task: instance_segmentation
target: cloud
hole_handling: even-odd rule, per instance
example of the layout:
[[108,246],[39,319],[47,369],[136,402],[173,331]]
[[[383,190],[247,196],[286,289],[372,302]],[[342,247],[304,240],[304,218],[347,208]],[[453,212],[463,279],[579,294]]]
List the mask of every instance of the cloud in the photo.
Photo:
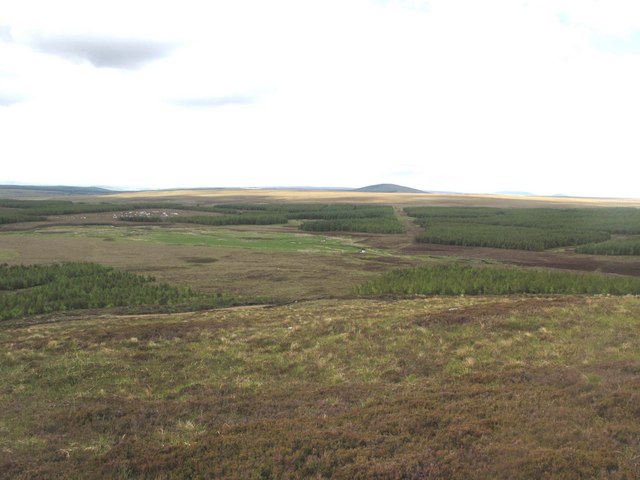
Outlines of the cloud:
[[0,41],[10,42],[12,39],[11,31],[11,27],[7,25],[0,25]]
[[173,99],[169,102],[173,104],[184,107],[192,107],[215,108],[231,105],[247,105],[255,103],[259,98],[255,95],[251,95],[233,94],[235,95],[230,95],[211,97]]
[[640,28],[623,36],[614,35],[610,35],[599,33],[594,34],[592,38],[592,45],[597,49],[608,53],[619,54],[640,54]]
[[4,92],[0,92],[0,106],[7,107],[20,102],[25,99],[20,95],[13,93]]
[[424,13],[429,12],[431,7],[429,2],[425,0],[373,0],[372,4],[387,7],[397,8]]
[[82,35],[68,35],[52,36],[38,35],[28,42],[31,47],[41,52],[58,56],[74,61],[86,61],[99,68],[136,69],[149,62],[168,56],[175,45],[168,43],[144,40]]

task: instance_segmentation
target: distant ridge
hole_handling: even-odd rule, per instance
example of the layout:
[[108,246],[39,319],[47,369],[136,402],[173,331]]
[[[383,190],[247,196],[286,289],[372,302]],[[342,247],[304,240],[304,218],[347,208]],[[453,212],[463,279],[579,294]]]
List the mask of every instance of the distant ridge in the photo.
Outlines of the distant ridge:
[[117,193],[117,191],[104,188],[96,187],[59,186],[22,185],[11,184],[9,185],[0,185],[0,196],[4,193],[12,195],[19,194],[31,194],[54,195],[103,195]]
[[501,191],[496,193],[496,194],[501,195],[524,196],[537,196],[533,193],[524,191]]
[[376,184],[352,190],[358,192],[383,193],[425,193],[424,191],[404,186],[393,184]]

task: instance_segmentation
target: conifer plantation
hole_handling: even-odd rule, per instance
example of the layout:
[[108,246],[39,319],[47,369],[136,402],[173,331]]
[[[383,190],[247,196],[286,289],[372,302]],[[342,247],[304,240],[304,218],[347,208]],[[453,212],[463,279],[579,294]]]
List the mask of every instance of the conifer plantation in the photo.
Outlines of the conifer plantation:
[[416,237],[417,242],[469,246],[475,246],[540,251],[553,248],[604,242],[610,239],[612,234],[640,234],[640,210],[631,208],[584,208],[564,209],[542,208],[512,208],[508,209],[463,207],[412,207],[404,209],[425,231]]
[[187,308],[208,308],[231,305],[239,301],[225,295],[201,295],[188,288],[179,288],[162,283],[156,283],[152,277],[138,275],[91,263],[67,263],[53,265],[17,266],[0,265],[0,320],[4,320],[28,316],[100,308],[154,306],[170,306],[181,305]]
[[414,294],[429,295],[480,295],[485,294],[494,295],[517,294],[607,294],[611,295],[640,294],[640,278],[619,276],[615,277],[592,273],[572,273],[548,270],[482,266],[478,267],[453,264],[431,264],[412,268],[392,271],[355,289],[355,293],[368,295],[391,294],[410,295]]

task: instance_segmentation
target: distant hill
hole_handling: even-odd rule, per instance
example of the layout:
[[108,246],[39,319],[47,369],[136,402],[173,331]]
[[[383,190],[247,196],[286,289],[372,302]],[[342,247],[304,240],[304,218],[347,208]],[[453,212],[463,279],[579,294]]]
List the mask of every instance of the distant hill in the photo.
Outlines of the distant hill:
[[537,196],[533,193],[524,191],[501,191],[496,193],[499,195],[504,195],[523,196]]
[[103,195],[117,193],[116,191],[98,187],[55,186],[47,186],[19,185],[12,184],[10,185],[0,185],[0,195],[18,196],[25,195]]
[[358,192],[383,193],[426,193],[423,191],[404,186],[393,184],[376,184],[352,190]]

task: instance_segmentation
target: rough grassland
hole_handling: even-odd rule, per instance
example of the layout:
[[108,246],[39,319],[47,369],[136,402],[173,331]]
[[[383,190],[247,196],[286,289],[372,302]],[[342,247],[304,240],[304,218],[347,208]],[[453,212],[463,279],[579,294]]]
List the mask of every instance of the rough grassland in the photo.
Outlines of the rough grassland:
[[256,229],[252,231],[205,227],[166,228],[160,227],[132,227],[118,228],[99,226],[77,226],[75,227],[53,227],[11,234],[8,235],[34,236],[43,235],[49,236],[75,238],[97,238],[108,241],[137,242],[172,245],[254,249],[279,252],[336,253],[352,252],[358,250],[351,239],[315,235],[293,232],[275,232],[261,231]]
[[296,232],[272,232],[265,228],[253,227],[251,231],[196,227],[192,228],[167,229],[156,227],[114,227],[74,225],[72,226],[43,228],[22,232],[6,232],[0,235],[0,250],[13,253],[1,260],[11,264],[33,264],[76,261],[89,261],[107,265],[137,273],[153,275],[160,281],[204,291],[223,291],[246,297],[269,297],[287,300],[345,295],[352,287],[393,266],[407,266],[410,260],[396,259],[390,264],[390,259],[367,247],[367,256],[358,255],[362,246],[354,240],[341,237],[305,234]]
[[566,479],[589,478],[628,479],[640,477],[640,300],[635,297],[440,297],[399,301],[354,300],[309,302],[268,309],[241,309],[189,314],[88,318],[43,325],[5,328],[0,334],[0,478],[341,478]]

